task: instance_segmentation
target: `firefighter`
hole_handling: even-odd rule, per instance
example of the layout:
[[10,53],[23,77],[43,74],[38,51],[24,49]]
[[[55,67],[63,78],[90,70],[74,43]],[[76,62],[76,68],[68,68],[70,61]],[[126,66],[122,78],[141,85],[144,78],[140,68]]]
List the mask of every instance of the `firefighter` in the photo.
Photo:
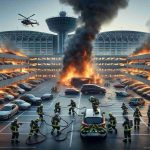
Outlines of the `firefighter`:
[[60,102],[57,102],[55,105],[54,113],[55,112],[56,113],[60,113],[61,109]]
[[60,118],[58,113],[56,113],[54,117],[53,116],[51,121],[52,125],[52,130],[51,132],[52,136],[55,130],[56,128],[57,132],[57,135],[61,134],[60,133],[60,125],[59,125],[61,118]]
[[43,104],[41,104],[41,105],[37,107],[37,112],[39,116],[39,119],[42,123],[44,121],[43,116],[44,115],[43,108]]
[[117,125],[116,117],[113,116],[112,113],[109,113],[109,118],[110,116],[108,123],[108,131],[111,130],[113,131],[114,130],[117,135],[116,123]]
[[12,145],[15,141],[15,143],[19,143],[21,141],[18,140],[19,136],[19,131],[18,130],[20,126],[21,124],[22,126],[22,123],[18,123],[17,119],[15,119],[11,124],[10,129],[11,127],[12,135],[11,141]]
[[38,121],[40,120],[38,119],[34,120],[31,120],[30,127],[30,131],[28,139],[29,138],[30,140],[33,135],[35,136],[38,136],[39,128]]
[[71,103],[67,106],[70,106],[69,110],[69,114],[70,116],[72,111],[74,117],[75,113],[75,110],[74,109],[76,108],[76,104],[71,98]]
[[131,125],[129,120],[128,117],[126,117],[124,123],[123,122],[124,132],[124,137],[123,142],[125,142],[126,144],[127,140],[130,142],[131,142],[131,133],[132,125]]
[[128,110],[127,106],[123,103],[121,107],[123,111],[123,115],[129,114],[128,113],[127,109]]
[[99,104],[99,100],[93,96],[91,96],[89,100],[92,104],[93,111],[97,114],[99,114],[98,108],[100,103]]
[[142,115],[138,107],[136,107],[136,109],[133,115],[134,119],[134,129],[137,129],[135,128],[139,129],[140,121],[140,117],[142,117]]
[[51,90],[51,92],[57,92],[58,91],[57,86],[53,86]]
[[150,105],[147,112],[148,122],[148,126],[150,126]]

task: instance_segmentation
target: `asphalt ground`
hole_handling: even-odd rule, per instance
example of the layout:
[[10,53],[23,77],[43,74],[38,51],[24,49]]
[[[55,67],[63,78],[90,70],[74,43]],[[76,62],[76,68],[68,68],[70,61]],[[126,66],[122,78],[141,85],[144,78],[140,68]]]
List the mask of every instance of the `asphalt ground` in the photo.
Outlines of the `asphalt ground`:
[[[147,125],[147,111],[149,103],[147,100],[145,106],[141,107],[140,110],[143,116],[141,119],[140,130],[136,131],[132,128],[132,142],[126,144],[122,141],[123,139],[123,130],[122,123],[124,122],[124,118],[122,115],[122,111],[121,106],[123,102],[128,106],[129,118],[133,120],[133,113],[136,108],[131,108],[128,104],[129,98],[116,98],[115,93],[116,89],[114,89],[113,84],[107,88],[107,93],[105,96],[95,95],[100,100],[101,106],[101,111],[105,113],[106,119],[111,111],[115,117],[116,115],[118,132],[117,136],[115,133],[109,134],[106,140],[103,140],[92,138],[83,141],[80,137],[80,126],[82,118],[82,113],[86,109],[82,107],[92,108],[92,106],[88,99],[90,95],[86,96],[82,94],[78,96],[65,96],[64,91],[65,87],[61,88],[60,92],[54,95],[54,99],[51,101],[43,101],[45,116],[44,115],[45,122],[41,125],[40,132],[47,138],[42,143],[31,145],[27,145],[26,142],[30,129],[29,125],[31,120],[39,118],[36,112],[36,106],[31,107],[29,110],[19,112],[16,116],[7,121],[0,121],[0,149],[14,150],[15,149],[24,149],[26,150],[31,149],[42,150],[40,149],[51,150],[69,150],[67,149],[74,150],[95,150],[99,149],[108,150],[132,150],[136,149],[137,150],[150,149],[150,130]],[[51,118],[54,114],[54,106],[56,102],[61,102],[62,110],[60,115],[62,119],[61,122],[61,126],[66,126],[66,121],[71,125],[67,129],[63,131],[60,137],[54,138],[50,133],[52,128],[51,125]],[[19,127],[20,137],[19,136],[20,144],[14,144],[12,145],[10,141],[11,137],[10,126],[11,122],[14,118],[18,118],[18,121],[24,123]],[[36,96],[41,96],[46,93],[49,93],[51,88],[56,82],[51,80],[43,83],[39,85],[30,92]],[[70,98],[77,102],[77,107],[82,109],[76,109],[76,113],[75,117],[68,115],[68,108],[67,106],[70,102]],[[133,96],[137,95],[131,91],[129,91]],[[40,134],[39,139],[44,138]],[[66,139],[62,141],[62,139]],[[63,129],[63,127],[60,128]]]

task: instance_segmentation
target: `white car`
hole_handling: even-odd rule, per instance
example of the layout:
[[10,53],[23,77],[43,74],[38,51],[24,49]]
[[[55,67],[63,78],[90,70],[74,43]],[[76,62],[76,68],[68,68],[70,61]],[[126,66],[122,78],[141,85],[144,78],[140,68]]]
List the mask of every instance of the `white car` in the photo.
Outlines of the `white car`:
[[19,108],[16,104],[12,104],[10,103],[5,105],[0,109],[0,120],[6,120],[10,118],[16,114],[17,112],[18,114]]

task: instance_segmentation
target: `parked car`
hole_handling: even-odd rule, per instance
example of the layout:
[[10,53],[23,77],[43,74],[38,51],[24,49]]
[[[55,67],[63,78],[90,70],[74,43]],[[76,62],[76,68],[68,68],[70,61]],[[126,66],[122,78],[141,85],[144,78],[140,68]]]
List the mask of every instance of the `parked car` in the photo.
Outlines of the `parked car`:
[[116,88],[124,88],[126,86],[122,84],[114,84],[116,85],[112,85]]
[[26,93],[24,92],[26,91],[18,86],[14,85],[7,87],[10,88],[16,92],[20,94]]
[[30,108],[31,106],[31,104],[25,101],[20,99],[17,99],[13,101],[10,103],[16,104],[19,108],[19,110],[25,110]]
[[150,87],[145,87],[141,89],[136,90],[138,91],[135,91],[139,94],[141,94],[149,90],[150,90]]
[[106,89],[95,84],[84,84],[81,88],[81,92],[84,94],[105,94],[106,93]]
[[29,91],[33,88],[27,84],[23,83],[24,84],[18,84],[18,86],[26,91]]
[[117,97],[125,97],[132,96],[130,94],[125,91],[117,91],[115,92]]
[[145,103],[144,99],[140,97],[133,97],[135,98],[131,98],[129,102],[129,105],[132,106],[143,106]]
[[16,104],[12,104],[11,103],[4,105],[0,110],[0,120],[6,120],[10,118],[16,114],[18,112],[19,108]]
[[130,85],[129,86],[130,90],[131,89],[137,86],[144,85],[143,83],[135,83]]
[[145,97],[147,94],[150,94],[150,90],[149,90],[145,92],[141,95]]
[[65,91],[65,95],[79,95],[80,93],[80,91],[74,88],[67,88]]
[[[95,114],[93,111],[93,109],[86,109],[84,115],[81,125],[81,127],[80,134],[81,138],[92,137],[100,137],[104,139],[107,137],[107,131],[105,122],[105,118],[103,114],[101,113],[100,108],[99,110],[98,108],[99,114]],[[96,125],[96,129],[95,127]]]
[[10,101],[14,100],[14,96],[10,94],[9,94],[6,92],[0,92],[0,96],[2,97],[3,95],[4,99],[4,100],[8,101],[6,100]]
[[4,89],[4,91],[14,96],[14,98],[17,98],[19,95],[20,94],[16,92],[9,88],[5,88],[7,89]]
[[53,99],[53,95],[48,93],[43,95],[42,95],[41,99],[44,100],[52,100]]
[[22,96],[19,98],[31,104],[32,105],[39,105],[43,102],[42,101],[40,97],[35,97],[34,95],[30,94],[26,94]]
[[149,93],[144,97],[149,100],[150,100],[150,93]]
[[133,91],[137,91],[137,90],[142,88],[147,86],[145,85],[141,85],[137,86],[132,89]]

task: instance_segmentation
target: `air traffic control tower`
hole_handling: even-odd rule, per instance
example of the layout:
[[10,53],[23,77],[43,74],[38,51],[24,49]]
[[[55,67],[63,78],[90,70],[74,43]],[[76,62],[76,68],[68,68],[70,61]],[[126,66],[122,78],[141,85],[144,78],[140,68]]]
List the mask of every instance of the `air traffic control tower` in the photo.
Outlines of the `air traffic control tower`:
[[58,48],[56,53],[58,54],[62,54],[64,51],[64,42],[66,37],[68,33],[70,33],[74,31],[77,25],[77,19],[72,17],[68,17],[65,11],[61,11],[59,14],[59,16],[57,17],[50,18],[46,19],[46,22],[49,28],[49,30],[58,34]]

